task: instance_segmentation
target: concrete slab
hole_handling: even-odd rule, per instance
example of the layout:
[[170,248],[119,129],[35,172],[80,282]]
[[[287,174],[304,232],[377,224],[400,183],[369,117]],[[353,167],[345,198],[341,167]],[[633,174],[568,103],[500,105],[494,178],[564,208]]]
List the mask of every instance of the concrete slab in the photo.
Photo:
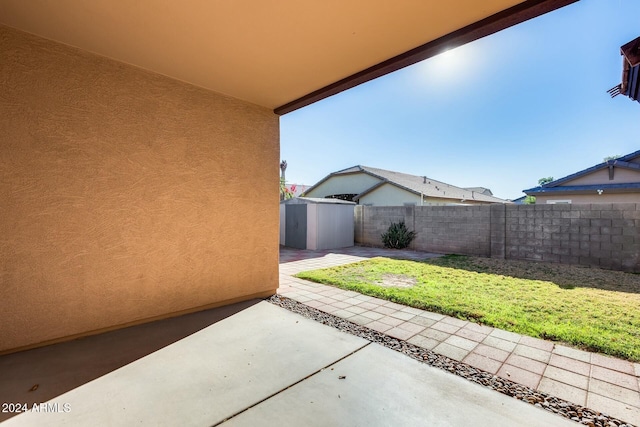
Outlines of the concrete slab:
[[260,302],[159,350],[50,400],[46,408],[57,412],[29,412],[15,416],[4,422],[2,426],[64,425],[99,426],[146,425],[210,425],[218,423],[286,388],[357,350],[370,342],[309,320],[265,302]]
[[[6,355],[0,356],[0,393],[1,401],[25,404],[30,407],[35,403],[45,402],[157,351],[192,334],[262,301],[251,300],[240,303],[129,327],[79,339]],[[0,412],[0,422],[15,416],[15,411]]]
[[325,426],[329,425],[368,426],[470,426],[563,426],[570,427],[576,424],[561,417],[508,397],[443,371],[418,362],[402,354],[375,344],[371,344],[357,352],[302,382],[255,406],[222,424],[224,427],[269,425],[286,426]]

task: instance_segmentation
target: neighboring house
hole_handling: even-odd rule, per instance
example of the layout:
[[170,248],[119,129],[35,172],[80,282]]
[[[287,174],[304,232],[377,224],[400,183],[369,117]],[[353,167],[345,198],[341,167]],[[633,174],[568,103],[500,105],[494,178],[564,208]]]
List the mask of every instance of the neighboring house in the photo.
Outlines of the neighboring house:
[[508,203],[507,201],[493,196],[490,190],[483,187],[461,188],[432,179],[425,176],[419,176],[359,165],[332,173],[310,188],[306,193],[306,197],[333,198],[354,201],[361,205],[382,206],[421,205],[460,205],[498,203]]
[[536,204],[588,203],[640,202],[640,150],[616,159],[607,161],[565,177],[535,188],[523,190],[527,195],[536,196]]
[[623,56],[622,73],[622,82],[608,91],[612,97],[619,95],[624,95],[635,101],[640,102],[640,37],[639,37],[621,47],[621,55]]
[[512,203],[517,204],[526,204],[524,203],[527,197],[526,195],[512,200],[511,201]]
[[471,191],[477,192],[485,195],[492,196],[493,196],[493,194],[491,190],[487,188],[483,187],[465,187],[464,189]]

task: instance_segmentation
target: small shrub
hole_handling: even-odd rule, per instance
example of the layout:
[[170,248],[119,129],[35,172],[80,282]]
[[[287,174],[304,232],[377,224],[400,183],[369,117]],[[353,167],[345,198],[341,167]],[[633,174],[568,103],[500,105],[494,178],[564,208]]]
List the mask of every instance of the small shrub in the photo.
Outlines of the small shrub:
[[393,223],[392,222],[386,233],[381,234],[382,241],[385,247],[389,248],[402,249],[408,247],[411,242],[416,236],[416,232],[408,230],[403,220],[398,223]]

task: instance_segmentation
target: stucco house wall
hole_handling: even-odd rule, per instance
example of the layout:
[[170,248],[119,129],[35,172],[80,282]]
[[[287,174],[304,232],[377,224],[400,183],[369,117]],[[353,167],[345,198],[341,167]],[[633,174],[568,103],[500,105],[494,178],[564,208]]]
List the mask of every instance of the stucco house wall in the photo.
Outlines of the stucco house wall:
[[0,269],[0,352],[12,351],[118,327],[273,293],[278,285],[278,183],[279,139],[278,118],[272,111],[0,25]]
[[402,206],[406,203],[414,203],[417,205],[421,205],[420,196],[390,184],[384,184],[361,197],[358,202],[360,205],[381,206]]
[[640,203],[640,150],[611,160],[605,160],[604,162],[539,187],[523,190],[528,195],[536,196],[536,204],[585,204],[618,203]]
[[640,202],[640,194],[636,193],[624,193],[610,194],[605,191],[602,195],[598,195],[594,190],[594,194],[568,194],[556,193],[548,195],[536,195],[536,204],[547,204],[560,203],[563,201],[568,201],[572,204],[580,203],[580,204],[603,203],[636,203]]
[[336,194],[343,194],[346,188],[350,189],[354,194],[358,194],[378,183],[382,181],[381,180],[365,173],[354,173],[352,174],[343,174],[345,175],[331,177],[306,193],[304,197],[321,198]]
[[640,175],[638,171],[620,168],[615,168],[613,180],[609,180],[609,173],[607,169],[602,169],[566,182],[558,186],[560,187],[564,186],[581,185],[604,184],[631,183],[638,182]]
[[358,202],[360,205],[373,206],[401,206],[414,203],[417,206],[449,206],[453,204],[469,205],[480,204],[487,204],[482,202],[467,200],[463,201],[459,200],[431,197],[424,196],[421,201],[421,196],[417,195],[413,193],[391,184],[385,184],[360,197]]

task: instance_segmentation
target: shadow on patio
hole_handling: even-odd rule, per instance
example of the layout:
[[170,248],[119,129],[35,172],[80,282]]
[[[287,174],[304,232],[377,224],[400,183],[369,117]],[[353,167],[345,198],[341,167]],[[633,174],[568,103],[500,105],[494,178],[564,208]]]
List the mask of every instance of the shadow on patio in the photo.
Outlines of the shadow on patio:
[[[0,357],[0,394],[5,402],[27,404],[30,409],[34,403],[45,402],[142,358],[241,311],[259,302],[259,300],[252,300],[237,304],[143,324],[71,341],[6,355]],[[0,412],[0,423],[16,414]]]
[[[254,301],[194,315],[35,350],[0,357],[0,377],[4,378],[1,392],[8,402],[47,401],[47,411],[32,411],[4,420],[3,426],[109,425],[270,426],[384,425],[483,426],[505,425],[520,426],[571,426],[569,421],[413,359],[377,343],[343,332],[264,301]],[[40,386],[32,392],[27,391],[36,384]]]

